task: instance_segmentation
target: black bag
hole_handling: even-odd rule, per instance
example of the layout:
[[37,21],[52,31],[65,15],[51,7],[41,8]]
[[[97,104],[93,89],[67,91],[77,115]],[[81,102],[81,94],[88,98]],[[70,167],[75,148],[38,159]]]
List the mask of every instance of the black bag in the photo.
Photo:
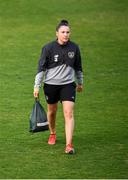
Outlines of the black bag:
[[34,132],[33,133],[47,130],[49,129],[48,126],[47,116],[45,111],[41,104],[40,105],[39,99],[35,99],[35,105],[34,103],[33,107],[30,117],[30,132]]

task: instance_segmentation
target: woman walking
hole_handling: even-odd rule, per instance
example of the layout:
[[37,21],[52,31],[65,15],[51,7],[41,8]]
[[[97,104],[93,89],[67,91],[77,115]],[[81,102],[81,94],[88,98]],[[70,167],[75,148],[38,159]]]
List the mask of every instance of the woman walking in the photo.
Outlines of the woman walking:
[[59,101],[62,103],[65,122],[65,128],[66,142],[65,153],[70,154],[74,154],[75,151],[73,145],[74,120],[74,106],[76,94],[76,90],[80,93],[83,89],[83,75],[81,61],[81,57],[79,47],[74,42],[70,41],[70,28],[69,24],[67,20],[61,20],[59,24],[57,25],[56,29],[56,33],[57,39],[47,44],[42,48],[42,52],[39,61],[37,74],[35,78],[34,93],[34,97],[39,97],[39,91],[43,81],[44,85],[43,87],[45,96],[47,103],[47,114],[49,125],[50,135],[48,141],[48,145],[52,145],[56,144],[56,128],[55,124],[56,120],[57,106]]

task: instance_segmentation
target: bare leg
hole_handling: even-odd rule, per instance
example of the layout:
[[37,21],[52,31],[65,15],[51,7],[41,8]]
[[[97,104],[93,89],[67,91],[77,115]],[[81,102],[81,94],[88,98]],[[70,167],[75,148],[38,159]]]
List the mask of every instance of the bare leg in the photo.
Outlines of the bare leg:
[[74,102],[68,101],[64,101],[62,102],[63,106],[63,110],[65,121],[65,126],[66,140],[66,145],[71,144],[72,144],[73,133],[74,129]]
[[47,107],[48,111],[47,114],[49,125],[50,134],[56,134],[56,129],[55,125],[56,117],[57,107],[57,103],[55,104],[48,104]]

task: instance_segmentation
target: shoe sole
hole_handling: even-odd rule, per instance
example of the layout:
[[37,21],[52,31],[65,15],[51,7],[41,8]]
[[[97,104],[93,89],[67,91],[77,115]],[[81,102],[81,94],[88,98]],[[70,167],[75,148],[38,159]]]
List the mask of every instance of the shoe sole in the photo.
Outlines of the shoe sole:
[[50,145],[55,145],[57,143],[47,143]]
[[67,154],[75,154],[75,151],[73,150],[69,151],[70,152],[66,151],[64,152]]

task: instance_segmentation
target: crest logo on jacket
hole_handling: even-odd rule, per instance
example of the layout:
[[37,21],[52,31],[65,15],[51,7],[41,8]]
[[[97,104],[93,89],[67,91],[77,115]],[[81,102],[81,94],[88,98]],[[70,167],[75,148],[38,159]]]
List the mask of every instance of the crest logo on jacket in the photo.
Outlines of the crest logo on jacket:
[[59,55],[57,54],[55,55],[54,56],[54,61],[57,62],[58,62],[58,59]]
[[72,59],[74,57],[75,53],[73,52],[68,52],[68,57]]

